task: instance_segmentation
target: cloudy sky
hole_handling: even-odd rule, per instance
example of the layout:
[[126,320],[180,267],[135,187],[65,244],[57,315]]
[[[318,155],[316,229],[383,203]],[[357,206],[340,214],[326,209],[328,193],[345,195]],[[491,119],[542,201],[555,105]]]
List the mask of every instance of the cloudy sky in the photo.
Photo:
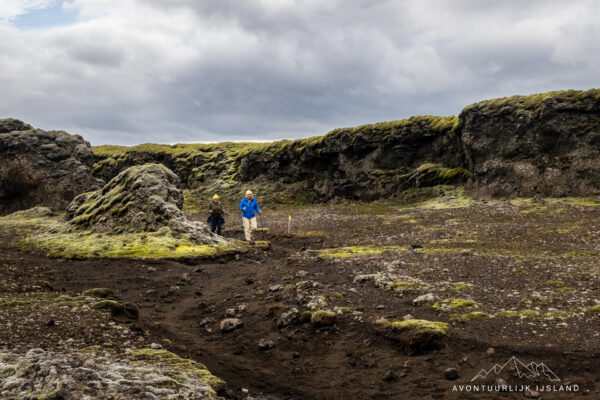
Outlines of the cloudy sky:
[[465,105],[489,98],[562,89],[600,87],[600,2],[594,1],[389,0],[0,0],[0,117],[16,117],[43,129],[62,129],[82,135],[93,144],[118,144],[196,142],[232,140],[269,140],[320,135],[333,128],[405,118],[416,114],[457,115]]

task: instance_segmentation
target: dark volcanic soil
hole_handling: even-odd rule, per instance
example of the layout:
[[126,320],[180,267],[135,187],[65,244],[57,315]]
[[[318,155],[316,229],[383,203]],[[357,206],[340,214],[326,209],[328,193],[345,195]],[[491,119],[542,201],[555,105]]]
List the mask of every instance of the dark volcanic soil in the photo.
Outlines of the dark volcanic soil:
[[[524,363],[545,363],[562,381],[549,381],[546,376],[520,380],[509,368],[498,375],[512,385],[554,385],[579,386],[577,393],[540,392],[540,399],[559,399],[577,397],[600,398],[600,330],[600,312],[590,310],[600,299],[600,243],[598,239],[600,207],[566,203],[540,205],[528,202],[522,204],[496,203],[446,209],[423,208],[409,209],[371,205],[316,207],[293,211],[293,235],[287,235],[287,212],[266,212],[265,221],[271,232],[255,234],[272,242],[271,250],[257,250],[234,258],[194,262],[111,259],[68,261],[49,259],[41,255],[2,250],[0,293],[3,297],[33,290],[36,282],[47,280],[53,292],[76,293],[95,287],[112,288],[119,299],[135,302],[140,308],[140,324],[153,342],[160,343],[173,352],[205,363],[212,373],[228,381],[229,397],[250,398],[240,390],[246,388],[254,399],[521,399],[524,393],[478,393],[453,390],[453,386],[468,385],[481,369],[488,369],[515,356]],[[414,318],[448,322],[451,327],[440,349],[418,353],[407,351],[406,343],[394,341],[374,323],[378,318],[401,321],[408,313]],[[319,327],[304,321],[278,328],[277,318],[291,307],[306,311],[308,302],[325,301],[328,309],[339,311],[334,325]],[[0,334],[0,347],[49,347],[47,332],[32,329],[21,337],[4,328]],[[507,310],[538,312],[511,317],[473,318],[460,323],[455,319],[475,310],[490,315]],[[370,255],[355,247],[343,257],[318,257],[317,249],[338,249],[343,246],[369,246]],[[219,324],[226,314],[239,316],[245,325],[233,332],[221,333]],[[476,306],[440,307],[442,299],[472,299]],[[440,303],[434,308],[431,302],[416,307],[412,302],[417,296],[431,292]],[[455,367],[459,377],[455,380],[446,379],[444,370]],[[259,348],[260,339],[271,339],[272,349]],[[240,237],[242,232],[227,230],[226,235]],[[494,382],[494,373],[481,382]],[[354,277],[375,274],[364,281]]]

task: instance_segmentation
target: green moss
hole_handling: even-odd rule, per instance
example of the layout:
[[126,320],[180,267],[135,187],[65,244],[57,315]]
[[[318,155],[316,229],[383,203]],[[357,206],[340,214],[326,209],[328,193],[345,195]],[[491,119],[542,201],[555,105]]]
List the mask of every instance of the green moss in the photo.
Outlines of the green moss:
[[332,311],[326,310],[316,310],[311,315],[311,323],[314,325],[324,326],[325,325],[330,325],[334,322],[336,317],[336,313]]
[[564,319],[571,318],[575,316],[575,313],[567,311],[561,310],[555,310],[544,313],[542,317],[545,319]]
[[474,311],[476,312],[472,312],[465,314],[459,315],[452,317],[452,320],[459,322],[465,322],[475,320],[485,319],[490,317],[490,315],[484,312],[480,312]]
[[31,304],[31,301],[27,300],[11,300],[1,303],[0,302],[0,307],[11,308],[21,307],[26,306]]
[[306,231],[300,230],[295,233],[296,236],[303,237],[327,237],[330,235],[323,231]]
[[92,309],[105,310],[109,311],[113,317],[119,317],[123,316],[136,319],[139,317],[139,310],[136,304],[129,302],[120,302],[112,300],[104,300],[92,305]]
[[323,297],[327,299],[328,298],[336,298],[340,299],[344,297],[343,296],[341,293],[333,291],[329,292],[327,292],[323,294]]
[[303,311],[301,315],[300,320],[302,322],[310,322],[313,314],[311,311]]
[[84,296],[101,298],[105,298],[112,297],[114,293],[111,289],[105,288],[92,288],[94,289],[89,289],[83,292],[82,295]]
[[600,304],[594,306],[585,308],[585,311],[588,312],[599,312],[600,314]]
[[529,310],[510,310],[498,312],[494,314],[494,317],[499,318],[537,318],[541,315],[539,311],[533,310]]
[[225,381],[211,374],[204,365],[192,360],[182,358],[168,351],[151,349],[137,349],[133,351],[132,362],[134,366],[147,366],[153,368],[160,368],[166,376],[176,381],[183,381],[183,378],[193,378],[205,383],[211,387],[213,396],[227,385]]
[[[244,246],[235,244],[234,240],[230,246],[218,245],[201,245],[171,232],[168,227],[164,227],[155,232],[142,232],[100,233],[87,230],[76,230],[57,215],[48,216],[40,213],[14,213],[4,217],[0,217],[0,227],[7,229],[11,228],[17,231],[17,236],[23,236],[17,243],[17,247],[23,250],[30,250],[37,249],[45,251],[47,256],[70,259],[103,258],[149,258],[153,259],[162,258],[174,259],[183,258],[205,258],[236,251],[241,251]],[[268,244],[260,242],[256,245],[266,249]]]
[[456,283],[452,283],[447,289],[455,291],[461,291],[465,290],[470,289],[473,287],[473,284],[469,283],[461,282],[454,282]]
[[565,103],[576,102],[580,102],[588,98],[595,100],[600,99],[600,89],[591,89],[586,91],[574,90],[555,91],[551,92],[522,96],[513,96],[483,101],[465,107],[464,111],[471,109],[476,109],[483,114],[490,112],[495,112],[506,107],[515,109],[519,111],[527,111],[531,112],[535,115],[540,112],[542,103],[546,98],[554,98],[555,101]]
[[270,317],[271,316],[275,315],[277,311],[281,310],[284,306],[284,304],[280,302],[276,302],[268,305],[266,311],[265,310],[265,315]]
[[448,304],[451,309],[477,308],[481,306],[481,303],[476,302],[472,300],[459,298],[447,298],[440,302],[434,303],[432,307],[436,309],[440,308],[444,304]]
[[468,171],[461,167],[451,168],[445,167],[440,164],[427,163],[420,166],[415,170],[415,177],[418,176],[420,181],[426,181],[430,186],[464,182],[470,175]]
[[392,281],[394,282],[389,282],[387,286],[390,289],[414,289],[418,288],[423,285],[422,284],[418,282],[406,281]]
[[429,333],[441,336],[445,336],[448,332],[450,327],[449,324],[442,322],[419,319],[412,319],[401,321],[393,321],[391,322],[385,319],[378,319],[376,324],[385,328],[396,330],[411,330],[417,333]]
[[390,245],[388,246],[352,246],[337,248],[333,248],[314,251],[321,257],[328,258],[347,258],[367,256],[378,255],[383,253],[387,251],[396,250],[402,249],[402,246]]

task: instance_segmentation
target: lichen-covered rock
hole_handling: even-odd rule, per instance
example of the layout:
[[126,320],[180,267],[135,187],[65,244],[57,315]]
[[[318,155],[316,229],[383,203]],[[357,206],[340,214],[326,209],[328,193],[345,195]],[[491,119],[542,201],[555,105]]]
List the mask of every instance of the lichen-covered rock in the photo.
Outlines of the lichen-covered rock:
[[35,129],[20,121],[12,119],[0,119],[0,215],[37,206],[46,206],[58,210],[64,209],[74,197],[81,193],[101,187],[103,182],[93,177],[91,167],[94,160],[90,144],[78,135],[73,135],[60,131],[46,131]]
[[57,353],[36,349],[29,350],[26,354],[16,354],[0,350],[0,397],[8,399],[105,399],[124,400],[137,398],[160,399],[179,399],[184,400],[219,399],[217,392],[224,389],[226,385],[224,381],[210,373],[204,365],[189,359],[183,359],[174,354],[164,350],[145,349],[131,349],[120,355],[103,352],[94,347],[80,351],[73,350]]
[[204,224],[196,221],[190,221],[185,218],[181,210],[183,203],[183,193],[178,189],[179,179],[171,170],[162,165],[150,163],[129,168],[110,180],[102,189],[92,192],[85,193],[75,198],[67,208],[66,217],[73,225],[84,228],[89,228],[95,231],[110,231],[131,230],[139,232],[155,232],[164,227],[168,227],[173,231],[185,234],[191,240],[201,243],[212,243],[223,242],[217,237],[209,233]]

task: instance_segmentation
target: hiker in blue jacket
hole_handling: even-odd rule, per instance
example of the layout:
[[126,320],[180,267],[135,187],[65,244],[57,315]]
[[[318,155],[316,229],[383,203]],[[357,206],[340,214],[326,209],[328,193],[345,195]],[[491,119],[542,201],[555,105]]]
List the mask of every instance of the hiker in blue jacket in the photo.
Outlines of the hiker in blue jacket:
[[245,237],[246,241],[252,242],[251,236],[252,230],[257,230],[257,223],[255,215],[255,212],[262,213],[258,205],[257,201],[253,197],[252,191],[248,190],[245,196],[240,203],[239,208],[242,212],[242,217],[244,229]]

